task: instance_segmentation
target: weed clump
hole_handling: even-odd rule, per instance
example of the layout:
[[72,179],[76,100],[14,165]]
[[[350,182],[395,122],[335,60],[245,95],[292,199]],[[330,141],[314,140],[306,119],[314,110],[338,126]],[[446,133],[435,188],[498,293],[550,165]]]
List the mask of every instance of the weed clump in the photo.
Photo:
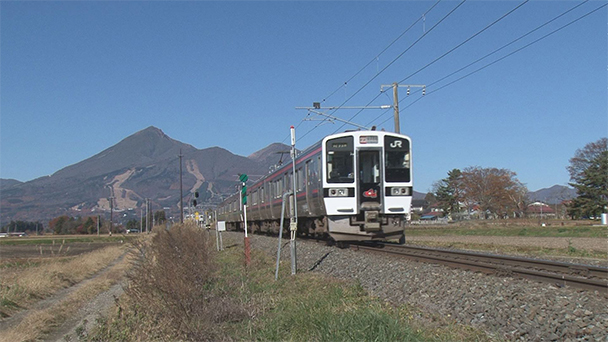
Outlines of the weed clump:
[[201,341],[222,339],[222,333],[218,326],[221,322],[241,319],[245,316],[244,310],[227,296],[218,296],[216,290],[218,265],[216,259],[216,253],[206,231],[200,229],[193,224],[174,225],[170,230],[160,230],[148,241],[141,240],[135,243],[133,266],[127,277],[128,281],[124,296],[117,300],[118,308],[113,322],[105,322],[106,326],[97,337],[102,339],[153,340],[192,340]]

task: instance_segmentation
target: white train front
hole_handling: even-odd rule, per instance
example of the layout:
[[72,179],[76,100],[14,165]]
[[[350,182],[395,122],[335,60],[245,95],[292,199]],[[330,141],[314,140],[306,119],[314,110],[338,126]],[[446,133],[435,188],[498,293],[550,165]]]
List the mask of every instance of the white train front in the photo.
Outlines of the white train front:
[[[404,227],[409,218],[413,189],[411,139],[404,135],[381,131],[354,131],[331,135],[301,153],[296,159],[296,190],[298,221],[298,233],[321,236],[329,235],[334,241],[397,240],[404,242]],[[247,214],[248,227],[254,231],[277,233],[280,226],[281,208],[284,193],[293,189],[293,168],[291,162],[249,186]],[[226,222],[228,227],[233,229],[242,228],[242,214],[239,195],[235,194],[218,206],[218,220]],[[282,227],[290,227],[287,222]]]

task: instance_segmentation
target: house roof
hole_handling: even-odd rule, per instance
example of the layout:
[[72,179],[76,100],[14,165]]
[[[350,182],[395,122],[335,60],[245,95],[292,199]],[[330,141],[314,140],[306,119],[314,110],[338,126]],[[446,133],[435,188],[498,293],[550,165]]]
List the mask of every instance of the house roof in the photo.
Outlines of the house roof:
[[536,202],[538,203],[529,204],[526,211],[529,213],[545,213],[543,214],[555,213],[554,209],[553,209],[549,206],[545,204]]

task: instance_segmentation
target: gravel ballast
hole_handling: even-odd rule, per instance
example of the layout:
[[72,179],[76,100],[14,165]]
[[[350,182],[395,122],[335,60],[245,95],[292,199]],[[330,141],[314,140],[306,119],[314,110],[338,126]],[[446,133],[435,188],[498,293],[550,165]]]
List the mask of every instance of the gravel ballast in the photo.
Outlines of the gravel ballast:
[[[388,256],[331,247],[313,241],[297,240],[298,273],[308,271],[324,273],[333,277],[358,281],[370,294],[397,305],[404,304],[415,306],[425,312],[485,331],[489,336],[510,341],[608,341],[608,293],[602,293],[508,277],[488,276],[483,274]],[[278,242],[276,238],[250,235],[252,248],[268,252],[270,256],[276,256]],[[243,244],[243,233],[224,232],[224,245]],[[289,261],[289,239],[283,239],[282,259]]]

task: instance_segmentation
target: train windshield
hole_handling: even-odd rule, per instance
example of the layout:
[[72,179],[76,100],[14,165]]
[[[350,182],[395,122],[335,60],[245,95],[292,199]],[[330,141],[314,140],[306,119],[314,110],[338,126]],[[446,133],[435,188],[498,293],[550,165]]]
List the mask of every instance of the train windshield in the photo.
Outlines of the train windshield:
[[349,137],[344,137],[328,140],[326,143],[326,159],[327,165],[326,169],[327,173],[327,183],[354,183],[354,149],[353,136]]
[[385,150],[385,161],[386,165],[385,170],[385,178],[387,182],[410,182],[411,178],[410,151],[409,141],[401,138],[389,136],[385,136],[384,140]]

